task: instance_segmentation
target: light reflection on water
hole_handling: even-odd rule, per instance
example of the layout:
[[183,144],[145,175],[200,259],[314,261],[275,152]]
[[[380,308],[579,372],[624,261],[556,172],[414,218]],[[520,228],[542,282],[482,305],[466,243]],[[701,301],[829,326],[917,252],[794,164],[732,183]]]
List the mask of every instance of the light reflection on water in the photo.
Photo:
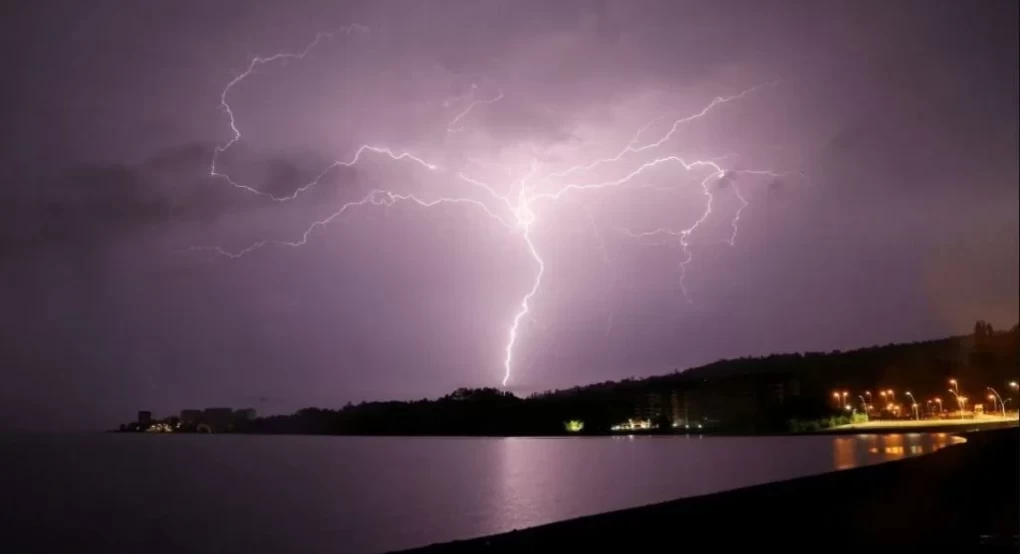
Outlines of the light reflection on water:
[[[252,554],[303,553],[371,553],[508,531],[575,517],[893,460],[934,451],[958,441],[953,436],[942,434],[744,437],[406,438],[382,437],[86,435],[0,438],[0,451],[18,454],[0,458],[0,488],[6,495],[0,506],[0,534],[23,541],[23,550],[129,552],[244,552]],[[76,537],[73,544],[52,544],[61,537]]]
[[908,455],[919,455],[931,453],[950,445],[965,442],[963,438],[949,435],[945,433],[924,434],[916,433],[905,434],[861,434],[853,436],[835,438],[833,449],[834,469],[839,470],[901,459]]

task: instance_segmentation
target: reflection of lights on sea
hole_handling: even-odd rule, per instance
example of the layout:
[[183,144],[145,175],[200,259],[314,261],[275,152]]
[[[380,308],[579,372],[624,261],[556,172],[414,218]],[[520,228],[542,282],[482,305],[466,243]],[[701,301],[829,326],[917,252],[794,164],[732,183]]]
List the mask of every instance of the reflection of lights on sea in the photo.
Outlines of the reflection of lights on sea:
[[856,445],[859,439],[846,437],[841,437],[836,439],[834,446],[834,461],[835,469],[839,470],[851,468],[857,465],[855,453]]
[[[871,455],[882,456],[888,459],[898,459],[908,453],[912,455],[920,455],[937,451],[952,445],[965,443],[966,439],[945,433],[934,433],[928,434],[910,433],[903,435],[871,435],[866,438],[870,444],[866,451]],[[904,446],[905,442],[910,444]]]

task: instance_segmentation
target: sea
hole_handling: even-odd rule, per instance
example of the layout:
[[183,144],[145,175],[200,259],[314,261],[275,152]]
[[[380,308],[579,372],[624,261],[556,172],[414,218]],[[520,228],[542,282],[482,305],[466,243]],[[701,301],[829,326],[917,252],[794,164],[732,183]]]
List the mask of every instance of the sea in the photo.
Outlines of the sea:
[[132,553],[371,554],[509,531],[582,516],[884,462],[929,453],[960,440],[946,434],[828,435],[756,437],[644,436],[524,438],[371,437],[82,433],[0,435],[0,552]]

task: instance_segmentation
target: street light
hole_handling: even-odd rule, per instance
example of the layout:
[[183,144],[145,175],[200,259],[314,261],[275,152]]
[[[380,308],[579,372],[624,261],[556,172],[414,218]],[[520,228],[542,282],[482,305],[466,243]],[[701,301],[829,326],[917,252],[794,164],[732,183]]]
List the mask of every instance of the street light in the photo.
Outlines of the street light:
[[1017,381],[1013,381],[1009,382],[1009,387],[1015,389],[1016,389],[1020,388],[1020,383],[1019,385]]
[[943,410],[942,401],[940,397],[937,397],[933,400],[938,404],[939,408],[939,416],[941,417]]
[[861,401],[862,405],[864,409],[863,410],[865,414],[868,414],[868,404],[865,400],[863,395],[858,395],[858,397]]
[[994,388],[990,387],[985,387],[995,396],[989,395],[989,399],[993,400],[993,411],[994,409],[994,399],[997,398],[1002,408],[1002,414],[1004,419],[1006,416],[1005,408],[1005,404],[999,394]]
[[919,421],[919,416],[917,408],[917,401],[909,390],[905,394],[910,397],[910,398],[912,402],[912,407],[915,415],[915,419]]
[[887,389],[885,392],[888,394],[892,402],[895,402],[895,394],[893,389]]
[[948,382],[952,385],[958,397],[959,394],[959,388],[957,379],[953,378],[950,378]]
[[960,418],[963,419],[963,403],[964,401],[960,395],[956,391],[952,389],[948,389],[949,392],[955,396],[958,406],[960,413]]

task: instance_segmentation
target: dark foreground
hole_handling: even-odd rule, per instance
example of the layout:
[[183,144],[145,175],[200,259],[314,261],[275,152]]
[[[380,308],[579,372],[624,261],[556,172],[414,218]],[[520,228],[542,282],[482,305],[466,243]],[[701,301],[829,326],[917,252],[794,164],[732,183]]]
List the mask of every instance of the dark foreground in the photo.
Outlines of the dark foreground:
[[1020,530],[1020,514],[1018,510],[1020,430],[1015,428],[966,434],[968,442],[925,456],[889,463],[587,517],[494,536],[430,546],[411,551],[420,553],[567,552],[603,551],[630,552],[663,550],[676,551],[702,543],[716,548],[735,545],[811,549],[821,552],[846,551],[869,545],[933,546],[942,551],[951,546],[958,552],[1017,552],[1017,535]]

